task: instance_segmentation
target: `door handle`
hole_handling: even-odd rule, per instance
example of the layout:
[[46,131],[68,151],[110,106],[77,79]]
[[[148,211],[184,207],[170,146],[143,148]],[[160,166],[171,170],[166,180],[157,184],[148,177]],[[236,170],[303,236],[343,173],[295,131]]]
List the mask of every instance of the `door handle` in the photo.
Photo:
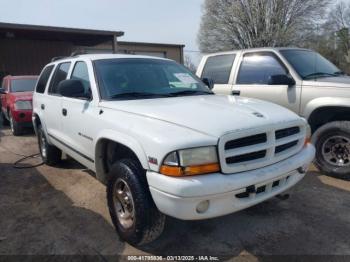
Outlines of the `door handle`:
[[41,104],[41,109],[44,110],[45,109],[45,105],[43,104]]
[[240,96],[241,91],[239,90],[233,90],[232,93],[232,95],[236,96]]
[[64,117],[65,116],[67,115],[67,109],[63,108],[65,109],[62,109],[62,113]]

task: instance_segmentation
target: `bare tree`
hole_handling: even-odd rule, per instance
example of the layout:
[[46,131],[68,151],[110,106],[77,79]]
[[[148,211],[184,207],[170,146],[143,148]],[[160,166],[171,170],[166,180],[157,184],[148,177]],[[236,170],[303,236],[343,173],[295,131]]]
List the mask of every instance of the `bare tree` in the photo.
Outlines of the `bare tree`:
[[196,71],[196,67],[194,63],[192,61],[191,57],[189,55],[185,55],[184,60],[184,64],[191,72],[195,73]]
[[199,45],[202,52],[209,52],[233,49],[237,49],[267,46],[282,46],[295,45],[307,38],[309,32],[315,28],[315,22],[320,19],[329,0],[206,0],[203,7],[203,14],[198,39]]

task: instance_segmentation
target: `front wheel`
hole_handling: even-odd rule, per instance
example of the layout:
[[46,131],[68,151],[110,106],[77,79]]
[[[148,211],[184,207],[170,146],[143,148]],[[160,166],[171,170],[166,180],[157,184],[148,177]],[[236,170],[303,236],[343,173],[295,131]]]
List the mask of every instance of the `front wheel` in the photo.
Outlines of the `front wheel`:
[[314,133],[312,137],[312,141],[315,145],[316,149],[316,156],[315,163],[318,168],[327,175],[342,178],[350,179],[350,121],[334,121],[336,122],[331,122],[321,127]]
[[137,161],[129,159],[123,159],[112,165],[110,172],[110,178],[107,187],[107,195],[108,205],[113,224],[121,238],[132,245],[141,245],[151,242],[160,236],[164,228],[165,220],[165,215],[160,213],[154,203],[150,193],[144,171]]
[[17,123],[15,119],[13,119],[11,112],[9,112],[9,118],[10,126],[12,133],[14,136],[18,136],[22,134],[23,131],[22,128],[18,122]]

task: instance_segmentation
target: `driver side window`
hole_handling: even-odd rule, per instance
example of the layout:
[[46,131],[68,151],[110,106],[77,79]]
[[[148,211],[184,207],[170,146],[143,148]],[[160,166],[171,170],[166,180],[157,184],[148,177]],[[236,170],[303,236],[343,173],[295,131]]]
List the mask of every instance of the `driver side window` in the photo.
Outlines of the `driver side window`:
[[237,84],[254,84],[267,85],[269,80],[270,76],[275,75],[283,75],[287,74],[287,71],[273,54],[269,53],[250,53],[245,55],[244,55],[239,71],[237,79]]
[[75,65],[72,72],[70,79],[75,80],[80,80],[84,87],[84,94],[89,95],[87,94],[91,95],[91,87],[89,78],[88,69],[86,63],[81,61],[77,61]]

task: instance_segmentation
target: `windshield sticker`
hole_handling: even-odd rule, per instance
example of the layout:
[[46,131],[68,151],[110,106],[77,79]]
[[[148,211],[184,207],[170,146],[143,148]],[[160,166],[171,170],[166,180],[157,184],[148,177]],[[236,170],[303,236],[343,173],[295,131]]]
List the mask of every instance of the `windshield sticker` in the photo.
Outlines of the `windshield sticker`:
[[183,83],[188,84],[197,84],[198,82],[197,80],[193,78],[190,74],[186,73],[177,73],[173,75]]

